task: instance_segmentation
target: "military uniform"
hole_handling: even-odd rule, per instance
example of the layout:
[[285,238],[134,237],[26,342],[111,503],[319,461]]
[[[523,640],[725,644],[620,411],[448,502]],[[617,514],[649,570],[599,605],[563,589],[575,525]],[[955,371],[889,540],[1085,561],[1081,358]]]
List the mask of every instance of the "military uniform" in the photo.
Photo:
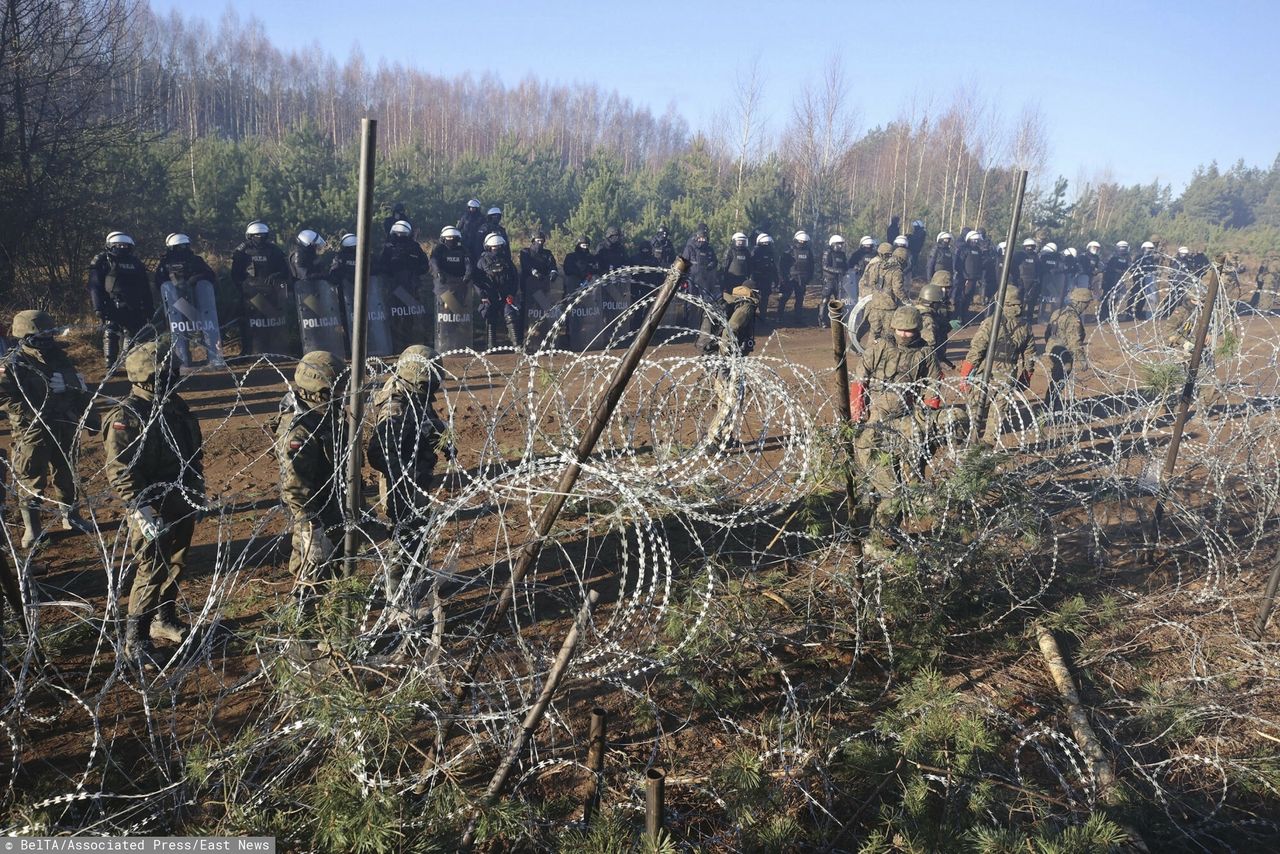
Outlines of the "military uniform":
[[[282,413],[277,429],[275,449],[279,464],[282,500],[292,516],[290,570],[303,588],[314,587],[334,576],[331,562],[342,559],[343,539],[343,516],[338,485],[341,474],[340,450],[345,448],[345,423],[340,408],[332,398],[333,385],[343,368],[343,364],[329,353],[319,351],[305,354],[295,372],[295,390],[287,394],[282,404]],[[304,613],[314,606],[304,597]]]
[[448,426],[435,412],[435,399],[440,384],[435,352],[422,344],[407,349],[400,357],[395,375],[389,378],[373,399],[377,420],[370,442],[368,457],[371,465],[381,473],[380,486],[388,517],[393,526],[391,555],[387,565],[386,591],[389,600],[395,597],[403,579],[406,565],[421,543],[434,471],[440,454],[448,452],[445,443]]
[[908,300],[903,283],[903,271],[898,261],[892,256],[889,244],[881,244],[876,258],[871,260],[859,281],[860,296],[872,295],[866,307],[867,320],[873,341],[890,333],[890,320],[894,310]]
[[[754,350],[754,326],[759,303],[759,294],[749,279],[728,294],[727,321],[719,339],[710,339],[704,346],[704,352],[711,354],[735,349],[745,356]],[[740,407],[745,391],[738,360],[733,360],[717,378],[715,386],[718,406],[709,424],[705,451],[715,453],[724,445],[732,442],[731,432],[735,414]]]
[[1053,313],[1045,329],[1046,351],[1050,366],[1050,375],[1046,404],[1051,411],[1060,411],[1063,403],[1063,389],[1077,362],[1087,366],[1087,356],[1085,348],[1085,328],[1083,316],[1092,295],[1087,288],[1077,288],[1072,291],[1067,305]]
[[[927,446],[931,415],[927,410],[938,410],[942,404],[933,385],[942,379],[938,361],[919,334],[920,320],[918,312],[909,306],[895,311],[889,322],[890,334],[871,343],[863,354],[856,380],[851,385],[852,418],[865,426],[855,440],[855,452],[858,465],[870,488],[866,494],[866,509],[872,511],[872,527],[882,531],[901,517],[901,507],[893,500],[903,481],[911,477],[918,464],[917,457]],[[913,329],[916,333],[909,341],[901,341],[893,329]]]
[[145,637],[180,642],[185,629],[177,620],[175,598],[199,511],[203,508],[205,497],[201,432],[198,420],[178,394],[167,389],[176,377],[176,369],[152,342],[132,351],[125,362],[133,385],[129,395],[108,413],[101,431],[106,453],[106,475],[128,510],[129,548],[135,559],[135,573],[129,596],[127,647],[132,654]]
[[1255,291],[1251,299],[1251,304],[1260,312],[1269,313],[1275,308],[1280,297],[1277,292],[1280,287],[1280,258],[1273,255],[1267,257],[1259,266],[1255,279]]
[[961,366],[961,376],[967,378],[975,371],[981,375],[989,344],[994,334],[997,338],[991,375],[991,387],[988,394],[989,408],[984,439],[994,443],[1002,432],[1002,422],[1005,411],[1004,394],[1015,388],[1026,388],[1032,373],[1029,350],[1032,340],[1031,329],[1024,319],[1021,298],[1011,291],[1007,294],[1003,315],[985,318],[971,341],[971,346]]
[[947,296],[944,289],[936,283],[947,275],[946,271],[935,271],[935,281],[923,286],[914,306],[919,313],[921,321],[920,337],[933,352],[938,362],[951,368],[955,367],[946,356],[950,329],[950,319],[947,307]]
[[25,525],[24,547],[32,547],[40,535],[39,505],[43,499],[58,503],[64,529],[89,530],[76,511],[77,495],[74,465],[78,426],[83,417],[91,427],[97,422],[91,413],[86,417],[92,399],[75,366],[52,335],[54,322],[43,312],[27,311],[15,316],[13,330],[20,343],[0,361],[0,404],[10,420],[11,446],[10,459],[21,495],[20,504]]

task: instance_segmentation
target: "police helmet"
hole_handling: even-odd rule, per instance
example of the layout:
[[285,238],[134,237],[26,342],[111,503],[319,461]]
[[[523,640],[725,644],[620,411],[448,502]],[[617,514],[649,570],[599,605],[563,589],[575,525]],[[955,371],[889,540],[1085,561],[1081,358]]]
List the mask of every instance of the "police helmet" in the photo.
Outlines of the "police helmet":
[[314,230],[308,229],[304,229],[298,233],[296,240],[298,244],[303,247],[314,247],[318,248],[323,245],[324,241]]
[[166,237],[165,244],[167,248],[174,248],[180,246],[189,246],[191,241],[188,235],[181,233],[171,233]]
[[12,319],[11,333],[12,337],[21,339],[31,336],[53,335],[57,330],[55,323],[50,315],[42,310],[24,310],[16,313]]
[[441,231],[439,236],[443,241],[451,238],[461,238],[461,233],[457,228],[450,226],[446,226]]
[[473,208],[478,210],[481,206],[480,200],[472,198],[468,201],[466,206],[469,208]]
[[1180,257],[1184,257],[1190,254],[1189,247],[1185,246],[1180,246],[1177,250],[1177,255]]
[[397,220],[391,227],[390,232],[391,236],[406,237],[410,236],[412,232],[412,228],[411,224],[403,220]]
[[918,227],[920,228],[924,228],[925,223],[921,220],[917,219],[918,220],[913,220],[911,225],[913,229]]
[[899,235],[893,240],[893,245],[897,247],[905,247],[908,245],[908,241],[905,235]]
[[108,249],[112,249],[124,247],[131,247],[135,245],[133,238],[124,232],[114,231],[107,235],[105,243]]
[[1101,248],[1101,244],[1095,240],[1091,240],[1086,245],[1086,249],[1091,250],[1097,250]]
[[860,240],[860,247],[865,248],[872,248],[876,245],[873,237],[864,235]]
[[748,239],[746,234],[740,231],[734,233],[732,236],[732,241],[737,245],[745,245]]
[[903,305],[897,308],[892,316],[890,326],[896,330],[905,330],[918,331],[921,326],[921,319],[919,311],[915,307]]
[[487,210],[487,215],[492,216],[496,215],[501,217],[502,211],[499,207],[495,206]]
[[621,237],[621,229],[615,225],[609,227],[606,231],[606,239],[618,237]]
[[358,241],[357,235],[349,233],[342,236],[340,243],[342,248],[356,248]]
[[397,378],[416,389],[423,390],[439,372],[439,355],[435,349],[426,344],[416,344],[406,348],[398,358],[395,371]]
[[931,282],[922,286],[919,294],[919,298],[922,302],[929,303],[937,303],[944,302],[946,298],[945,294],[940,286]]
[[1042,251],[1047,252],[1056,253],[1058,248],[1055,243],[1051,242],[1045,244]]
[[1126,251],[1131,247],[1127,241],[1122,240],[1115,243],[1115,248],[1120,251]]
[[844,241],[842,236],[838,234],[829,237],[829,241],[828,242],[829,246],[843,245]]
[[943,231],[938,234],[936,238],[937,242],[943,242],[952,240],[952,236],[949,232]]
[[971,231],[965,236],[965,240],[968,241],[976,242],[981,239],[981,235],[976,231]]
[[1069,247],[1063,251],[1063,255],[1075,258],[1078,254],[1077,250],[1073,247]]
[[307,395],[324,396],[330,395],[338,378],[345,368],[344,362],[329,351],[312,351],[305,354],[299,361],[295,369],[294,384],[299,391]]
[[1007,247],[1007,241],[1000,241],[997,245],[997,251],[1002,254],[1004,253]]
[[1076,303],[1087,303],[1092,301],[1093,295],[1089,288],[1083,287],[1072,288],[1069,294],[1069,301]]
[[589,248],[590,244],[590,240],[588,236],[584,234],[585,235],[580,235],[575,244],[578,248]]
[[1035,248],[1037,245],[1037,241],[1031,237],[1027,237],[1022,243],[1023,248]]
[[668,232],[668,227],[665,223],[659,225],[656,232],[660,235],[666,235]]
[[1155,244],[1151,241],[1144,241],[1141,245],[1141,250],[1155,250]]
[[264,222],[255,220],[246,226],[245,237],[262,236],[266,236],[271,231]]
[[485,248],[501,246],[506,244],[506,240],[500,235],[495,233],[490,233],[485,239],[484,244]]
[[801,230],[796,232],[793,237],[794,241],[799,242],[808,242],[810,238],[806,231]]
[[772,237],[766,233],[762,233],[757,236],[756,241],[755,241],[757,245],[767,245],[772,243]]

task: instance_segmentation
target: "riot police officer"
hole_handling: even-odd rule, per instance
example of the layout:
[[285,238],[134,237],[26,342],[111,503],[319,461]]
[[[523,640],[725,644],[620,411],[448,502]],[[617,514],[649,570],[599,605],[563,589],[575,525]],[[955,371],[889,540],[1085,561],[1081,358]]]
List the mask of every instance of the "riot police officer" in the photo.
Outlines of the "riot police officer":
[[321,255],[326,245],[325,241],[315,230],[303,229],[296,237],[295,244],[287,258],[292,278],[295,282],[326,277],[327,271]]
[[114,365],[121,352],[122,343],[126,350],[132,341],[148,339],[154,332],[151,323],[155,314],[155,304],[146,265],[135,255],[135,243],[132,237],[119,231],[107,234],[105,250],[94,257],[89,265],[88,284],[93,308],[103,323],[103,355],[108,368]]
[[597,268],[602,275],[627,266],[629,262],[628,256],[622,232],[618,226],[610,226],[606,231],[604,240],[596,247],[595,254]]
[[518,316],[520,308],[516,301],[519,284],[518,274],[510,259],[505,239],[497,233],[490,233],[485,239],[485,250],[477,266],[478,275],[476,285],[481,295],[480,310],[485,317],[489,349],[495,347],[499,325],[504,323],[512,345],[519,345],[524,342],[517,327]]
[[477,261],[482,250],[482,238],[479,231],[484,223],[484,217],[481,213],[479,200],[473,198],[468,201],[465,212],[455,225],[459,231],[461,243],[467,251],[473,264]]
[[486,218],[477,231],[477,240],[480,246],[480,253],[481,257],[488,252],[490,245],[486,242],[488,237],[492,235],[500,236],[503,241],[499,246],[501,253],[505,256],[508,263],[512,263],[512,259],[510,247],[510,239],[505,228],[501,223],[502,211],[499,207],[495,206],[488,209]]
[[431,269],[429,260],[419,243],[412,238],[412,229],[409,223],[401,221],[393,225],[389,237],[384,244],[376,265],[377,271],[381,274],[392,276],[406,273],[412,276],[423,276]]
[[829,237],[828,246],[822,255],[823,290],[818,313],[818,327],[828,326],[829,321],[825,307],[829,301],[841,295],[842,283],[849,270],[849,260],[845,251],[843,237],[838,234]]
[[674,263],[677,256],[676,250],[669,236],[668,227],[664,224],[660,224],[652,241],[654,255],[658,261],[659,265],[667,267]]
[[757,235],[751,261],[751,278],[758,290],[758,299],[757,316],[761,319],[766,318],[769,300],[779,280],[778,260],[775,254],[772,236],[766,233]]
[[[262,286],[272,281],[288,281],[290,277],[289,265],[285,254],[272,238],[269,227],[261,221],[253,221],[246,226],[245,239],[232,253],[231,278],[239,293],[242,354],[254,350],[253,327],[247,308],[245,286],[250,280]],[[263,334],[270,334],[264,329]]]
[[816,258],[807,232],[800,230],[795,233],[790,247],[783,253],[781,265],[782,285],[777,313],[781,316],[789,296],[793,299],[793,310],[796,323],[802,322],[803,303],[806,289],[814,277],[816,266]]

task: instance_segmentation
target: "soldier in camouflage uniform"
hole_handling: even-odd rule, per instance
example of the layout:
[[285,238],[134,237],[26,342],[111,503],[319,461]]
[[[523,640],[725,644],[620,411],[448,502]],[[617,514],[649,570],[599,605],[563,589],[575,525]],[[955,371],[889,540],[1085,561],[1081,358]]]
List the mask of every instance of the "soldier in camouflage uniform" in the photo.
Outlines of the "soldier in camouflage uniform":
[[903,285],[903,272],[899,263],[892,255],[893,247],[887,243],[881,243],[877,250],[877,257],[871,260],[859,281],[860,295],[872,294],[871,298],[866,307],[866,313],[872,339],[879,339],[890,334],[890,318],[897,307],[908,300]]
[[[948,307],[948,298],[943,288],[931,281],[922,287],[915,301],[915,306],[921,317],[921,325],[920,336],[926,346],[934,352],[935,357],[939,363],[952,369],[956,366],[946,357],[950,328],[950,321]],[[949,274],[943,270],[935,271],[935,278],[946,277],[949,281]]]
[[[709,355],[736,351],[745,356],[752,352],[755,344],[754,333],[755,321],[760,299],[753,280],[748,279],[725,296],[727,320],[719,339],[712,338],[703,345],[703,352]],[[741,404],[745,389],[740,374],[740,363],[734,359],[716,379],[716,393],[719,404],[708,427],[708,438],[704,446],[705,453],[714,454],[724,447],[738,444],[731,435],[734,416]]]
[[904,481],[912,477],[918,466],[920,453],[927,445],[932,413],[940,408],[941,402],[934,385],[942,376],[932,349],[926,346],[920,335],[921,316],[913,306],[902,306],[894,311],[889,323],[893,333],[871,343],[863,355],[857,379],[851,383],[850,396],[853,420],[864,427],[855,440],[855,457],[869,487],[864,510],[871,512],[872,539],[869,545],[882,547],[888,544],[888,530],[902,518],[902,504],[894,499]]
[[282,403],[282,414],[278,425],[275,448],[280,467],[282,500],[292,515],[291,553],[289,567],[301,589],[304,616],[314,611],[313,590],[335,576],[333,563],[343,558],[343,516],[339,491],[340,449],[345,447],[345,426],[336,385],[345,368],[342,360],[325,351],[312,351],[303,356],[295,370],[293,391],[289,392]]
[[1050,367],[1050,375],[1045,404],[1052,413],[1060,411],[1063,404],[1063,389],[1077,363],[1084,367],[1088,366],[1085,338],[1084,316],[1092,299],[1092,293],[1088,287],[1077,287],[1070,291],[1067,305],[1053,313],[1045,329],[1046,353]]
[[1260,312],[1269,313],[1275,308],[1280,295],[1276,293],[1280,288],[1280,255],[1273,253],[1266,256],[1259,266],[1255,278],[1255,290],[1250,303]]
[[10,331],[19,344],[0,362],[0,406],[9,417],[11,436],[11,459],[19,491],[20,511],[24,524],[23,548],[32,548],[43,534],[39,508],[45,499],[57,503],[63,529],[88,532],[93,529],[78,514],[74,465],[78,431],[82,418],[89,429],[97,428],[97,419],[89,409],[92,400],[80,375],[57,339],[55,323],[46,312],[29,310],[16,313]]
[[132,660],[152,651],[151,639],[181,643],[188,628],[178,620],[175,603],[177,588],[197,519],[204,507],[205,497],[201,432],[197,418],[172,387],[178,379],[178,367],[166,349],[151,341],[134,348],[124,360],[132,387],[129,394],[107,415],[102,432],[106,455],[106,474],[126,507],[130,549],[136,565],[128,605],[124,654]]
[[394,374],[373,399],[377,420],[368,449],[369,463],[381,473],[380,485],[389,520],[393,526],[391,552],[386,568],[385,588],[388,601],[393,603],[399,596],[407,565],[421,543],[423,527],[429,510],[433,476],[439,456],[451,452],[446,443],[448,426],[435,412],[435,400],[440,384],[439,356],[434,349],[425,345],[412,345],[399,356]]
[[[988,397],[989,405],[988,416],[982,440],[995,445],[1001,433],[1006,404],[1005,395],[1016,389],[1025,389],[1029,383],[1033,372],[1031,357],[1032,332],[1024,316],[1021,294],[1017,288],[1009,286],[1002,316],[991,315],[984,319],[971,342],[971,346],[960,368],[960,375],[966,379],[976,370],[981,375],[989,344],[994,334],[997,338]],[[970,392],[971,387],[967,380],[960,385],[961,392]]]

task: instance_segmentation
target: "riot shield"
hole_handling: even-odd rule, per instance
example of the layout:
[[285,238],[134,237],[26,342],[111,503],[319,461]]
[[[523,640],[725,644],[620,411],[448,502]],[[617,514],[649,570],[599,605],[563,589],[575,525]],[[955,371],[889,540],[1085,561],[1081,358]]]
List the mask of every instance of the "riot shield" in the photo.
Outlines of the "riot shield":
[[446,276],[433,287],[436,313],[435,347],[440,352],[473,347],[474,339],[473,287],[460,278]]
[[630,282],[622,276],[614,274],[604,278],[600,287],[601,326],[605,333],[600,346],[607,344],[609,339],[617,339],[621,337],[617,328],[617,319],[630,305]]
[[[366,316],[367,320],[366,353],[370,356],[387,356],[394,352],[390,335],[389,316],[385,300],[383,283],[380,276],[375,275],[370,277],[368,291],[366,295]],[[353,328],[354,294],[354,280],[344,284],[343,291],[345,302],[344,310],[347,321],[348,348]]]
[[342,313],[337,289],[327,279],[305,279],[295,283],[294,287],[297,303],[303,350],[307,352],[326,351],[345,359],[346,348]]
[[590,349],[601,349],[606,343],[602,334],[603,326],[601,299],[601,290],[589,278],[576,288],[571,288],[572,281],[566,283],[566,299],[572,306],[568,323],[569,335],[569,349],[580,352]]
[[207,363],[213,366],[224,365],[214,285],[206,279],[193,277],[189,280],[179,281],[171,280],[161,284],[161,294],[175,351],[184,367],[190,367],[194,361],[191,350],[191,344],[201,345],[205,348]]
[[551,281],[545,277],[526,277],[522,301],[525,311],[525,331],[526,349],[531,352],[542,346],[546,335],[558,316],[551,292]]
[[392,350],[397,353],[412,345],[432,343],[433,333],[434,300],[424,300],[422,279],[406,271],[381,276],[387,309]]
[[292,322],[296,314],[289,283],[284,277],[272,276],[265,279],[253,278],[246,279],[242,287],[244,312],[242,332],[242,354],[253,354],[269,353],[298,356],[297,325]]

